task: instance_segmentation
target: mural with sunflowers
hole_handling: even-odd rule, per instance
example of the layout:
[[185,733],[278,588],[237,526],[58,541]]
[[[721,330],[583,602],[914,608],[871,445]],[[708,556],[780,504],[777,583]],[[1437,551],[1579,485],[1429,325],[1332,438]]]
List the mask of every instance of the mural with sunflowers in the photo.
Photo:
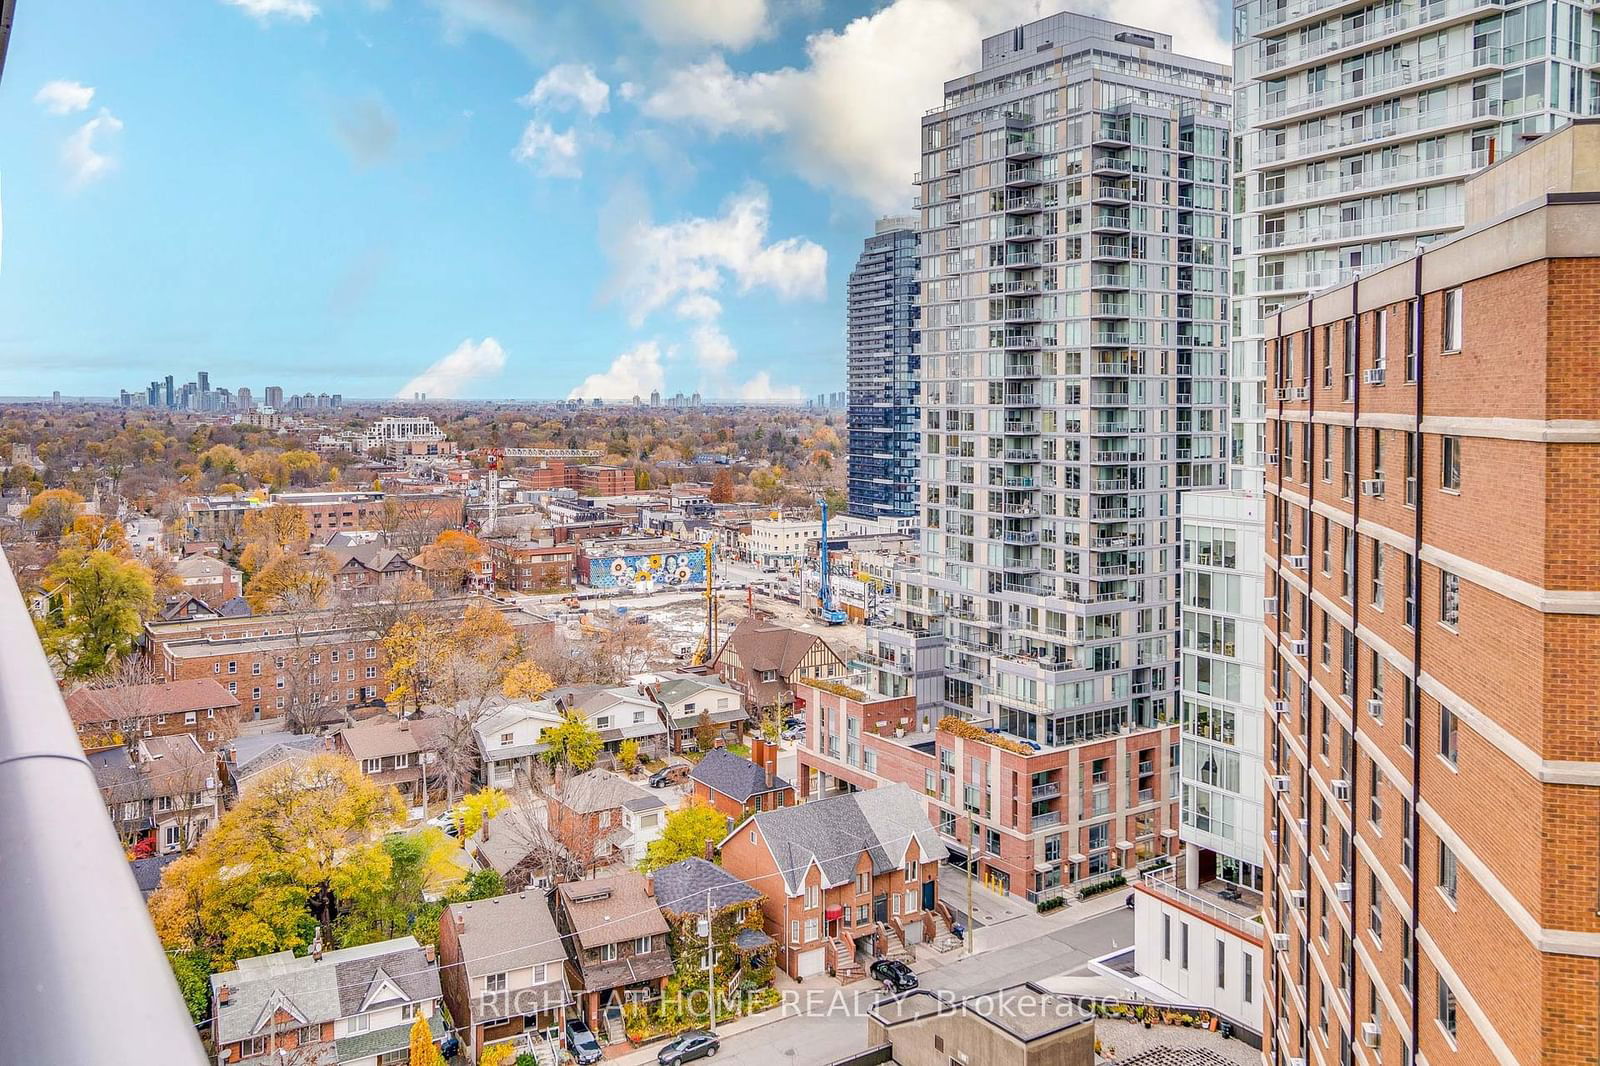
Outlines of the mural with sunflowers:
[[706,579],[705,556],[703,549],[693,548],[677,552],[614,556],[590,560],[589,583],[594,588],[618,588],[645,593],[678,587],[703,585]]

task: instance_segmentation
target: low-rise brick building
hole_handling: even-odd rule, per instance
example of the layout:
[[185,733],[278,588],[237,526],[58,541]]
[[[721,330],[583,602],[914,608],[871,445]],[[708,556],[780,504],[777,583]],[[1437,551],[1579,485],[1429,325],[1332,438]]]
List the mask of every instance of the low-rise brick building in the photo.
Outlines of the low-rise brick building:
[[133,736],[149,737],[191,734],[207,752],[231,739],[236,734],[240,701],[211,677],[190,680],[132,685],[114,685],[96,688],[80,687],[67,694],[65,701],[84,748],[91,749],[128,742]]
[[947,934],[948,911],[939,909],[938,870],[947,853],[918,796],[903,785],[886,785],[876,789],[755,814],[733,830],[719,845],[723,867],[763,896],[764,929],[778,944],[778,965],[796,979],[830,972],[847,979],[861,976],[867,959],[914,952],[914,945]]
[[693,798],[709,805],[728,818],[730,829],[754,813],[794,805],[795,799],[794,786],[776,775],[777,747],[758,737],[751,740],[751,758],[747,759],[723,749],[712,749],[696,764],[690,775],[690,791]]

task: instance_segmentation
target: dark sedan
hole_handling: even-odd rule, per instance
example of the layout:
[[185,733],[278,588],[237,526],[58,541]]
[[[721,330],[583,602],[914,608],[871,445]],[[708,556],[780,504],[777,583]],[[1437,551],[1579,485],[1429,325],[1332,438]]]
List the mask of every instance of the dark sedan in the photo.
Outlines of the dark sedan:
[[869,971],[872,978],[882,983],[886,990],[892,992],[904,992],[916,989],[920,985],[917,977],[902,961],[883,959],[873,963]]
[[696,1059],[714,1057],[720,1049],[719,1038],[712,1032],[700,1030],[693,1030],[682,1034],[663,1047],[658,1054],[658,1063],[664,1066],[671,1066]]
[[597,1039],[584,1021],[573,1019],[566,1023],[566,1042],[568,1050],[580,1066],[590,1066],[603,1060],[604,1053]]

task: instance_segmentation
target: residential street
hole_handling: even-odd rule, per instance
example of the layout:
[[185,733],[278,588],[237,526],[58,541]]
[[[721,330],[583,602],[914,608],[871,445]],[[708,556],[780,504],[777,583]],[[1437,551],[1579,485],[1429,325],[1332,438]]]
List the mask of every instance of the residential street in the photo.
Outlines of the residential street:
[[[1118,906],[1072,923],[1070,915],[1040,916],[1031,913],[999,925],[1016,942],[968,957],[946,956],[924,949],[916,966],[924,988],[970,995],[1025,981],[1066,974],[1086,973],[1089,960],[1131,943],[1133,935],[1132,913]],[[806,1016],[792,1016],[725,1039],[718,1061],[723,1064],[822,1066],[865,1048],[865,1012],[879,993],[869,982],[860,982],[834,994],[836,987],[831,980],[816,979],[800,988],[803,995],[811,985],[818,990]]]

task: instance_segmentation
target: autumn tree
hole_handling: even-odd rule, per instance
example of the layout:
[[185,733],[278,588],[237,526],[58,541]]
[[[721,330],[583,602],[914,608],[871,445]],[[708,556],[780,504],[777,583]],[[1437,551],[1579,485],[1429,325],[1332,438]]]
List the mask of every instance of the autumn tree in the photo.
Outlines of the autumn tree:
[[427,574],[430,582],[443,594],[459,590],[477,570],[485,553],[484,544],[471,534],[455,530],[445,530],[421,553],[420,564]]
[[486,787],[463,797],[457,808],[460,825],[460,836],[464,839],[474,837],[484,824],[509,808],[510,803],[504,791],[491,787]]
[[410,1030],[408,1066],[443,1066],[443,1057],[434,1043],[428,1017],[418,1011]]
[[696,724],[696,738],[698,750],[702,752],[710,751],[714,745],[717,737],[717,730],[707,710],[702,709],[698,716]]
[[731,503],[734,499],[735,487],[733,473],[731,469],[725,467],[718,470],[713,478],[709,494],[710,500],[715,503]]
[[333,593],[333,580],[321,554],[281,554],[255,572],[247,582],[243,594],[256,614],[268,614],[290,609],[317,609],[329,606]]
[[336,924],[337,942],[346,947],[394,938],[410,932],[428,900],[443,897],[456,891],[464,880],[461,847],[440,829],[429,827],[415,833],[391,834],[384,838],[382,845],[390,860],[390,873],[385,883],[376,891],[355,901]]
[[334,933],[341,917],[371,905],[389,883],[394,861],[384,845],[384,835],[403,821],[403,804],[397,792],[363,777],[354,761],[333,755],[316,755],[302,763],[284,764],[266,771],[201,840],[198,846],[168,867],[149,905],[158,934],[169,950],[209,952],[222,969],[240,958],[306,947],[318,928]]
[[565,711],[558,725],[548,727],[541,733],[541,742],[547,746],[541,757],[553,767],[563,767],[572,772],[583,772],[593,768],[603,744],[601,734],[576,711]]
[[142,631],[143,619],[154,608],[154,587],[149,571],[142,564],[102,549],[85,552],[63,552],[46,572],[46,585],[51,594],[52,606],[39,625],[40,638],[48,655],[60,665],[65,678],[79,680],[100,676],[131,652]]
[[292,505],[282,504],[247,511],[242,521],[241,533],[246,545],[259,545],[274,554],[305,551],[310,541],[310,530],[305,511]]
[[524,660],[513,665],[506,673],[502,683],[502,694],[508,699],[516,700],[525,699],[539,699],[556,686],[554,679],[534,660]]
[[648,845],[645,859],[638,866],[642,872],[652,871],[689,858],[706,858],[710,846],[721,840],[728,831],[728,818],[702,800],[694,800],[687,805],[668,813],[661,837]]
[[640,751],[638,740],[629,739],[621,742],[618,749],[617,758],[618,765],[626,774],[633,774],[639,765]]
[[81,495],[69,489],[48,489],[37,494],[21,513],[22,520],[33,526],[37,537],[42,540],[57,541],[67,530],[82,510],[85,501]]

